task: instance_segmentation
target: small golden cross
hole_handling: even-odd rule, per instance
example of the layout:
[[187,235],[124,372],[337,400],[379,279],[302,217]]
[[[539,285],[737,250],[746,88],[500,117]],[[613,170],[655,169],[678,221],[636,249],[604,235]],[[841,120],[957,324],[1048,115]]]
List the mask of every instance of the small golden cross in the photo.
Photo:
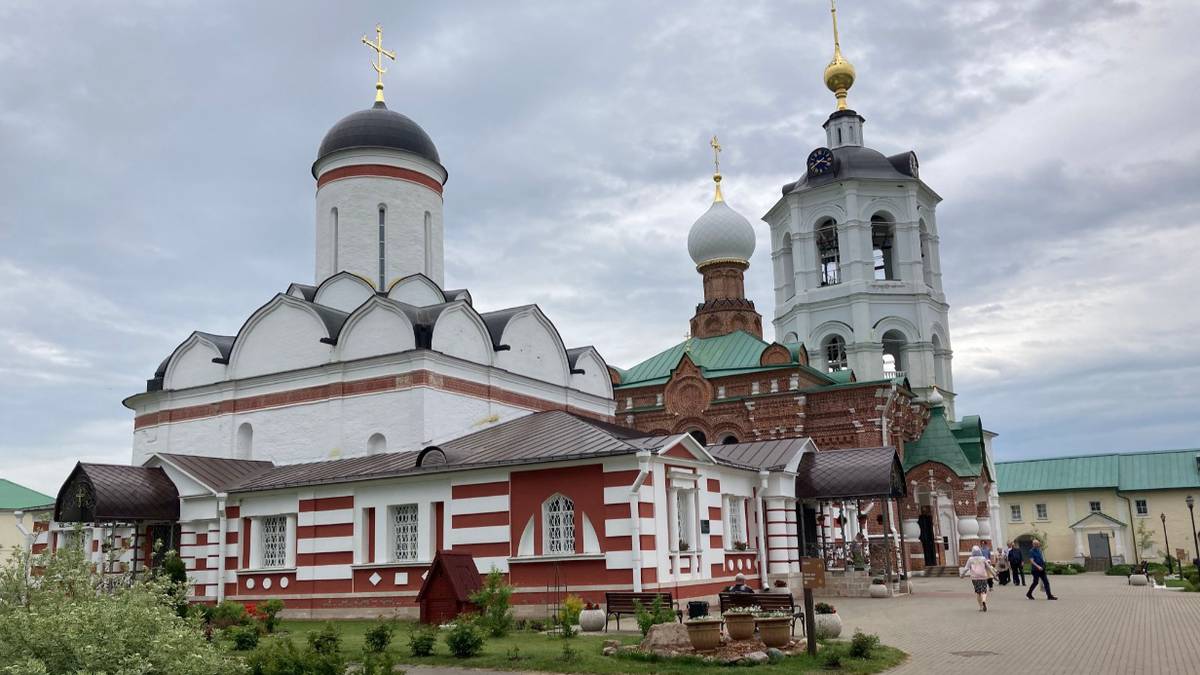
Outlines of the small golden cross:
[[376,97],[377,102],[384,102],[383,91],[384,87],[383,80],[383,74],[387,72],[387,68],[383,66],[383,59],[385,56],[395,61],[396,57],[395,51],[390,51],[384,48],[382,44],[382,29],[381,24],[377,24],[376,28],[377,36],[374,42],[367,39],[366,34],[362,38],[362,43],[372,48],[376,53],[376,60],[371,63],[373,69],[377,72]]
[[720,144],[716,135],[714,135],[710,141],[710,145],[713,149],[714,157],[714,174],[719,174],[719,154],[723,148]]

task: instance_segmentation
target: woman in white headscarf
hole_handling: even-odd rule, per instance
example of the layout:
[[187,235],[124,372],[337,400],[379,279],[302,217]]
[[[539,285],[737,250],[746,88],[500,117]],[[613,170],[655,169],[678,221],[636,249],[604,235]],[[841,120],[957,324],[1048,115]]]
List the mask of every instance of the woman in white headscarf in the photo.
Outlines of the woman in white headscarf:
[[964,566],[960,571],[960,577],[970,575],[980,611],[987,612],[987,604],[988,580],[996,575],[996,571],[992,564],[983,554],[980,546],[974,546],[971,551],[971,555]]

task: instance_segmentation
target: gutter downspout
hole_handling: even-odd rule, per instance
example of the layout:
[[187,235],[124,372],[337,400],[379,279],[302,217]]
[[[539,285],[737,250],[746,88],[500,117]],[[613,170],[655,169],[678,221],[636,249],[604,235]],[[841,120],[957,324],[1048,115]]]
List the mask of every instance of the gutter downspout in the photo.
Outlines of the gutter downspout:
[[630,488],[629,499],[631,518],[631,532],[632,540],[631,545],[633,572],[633,592],[642,592],[642,556],[640,544],[641,529],[640,522],[640,490],[646,479],[650,474],[650,451],[639,451],[637,455],[639,466],[639,473]]
[[759,545],[760,586],[764,589],[769,589],[768,574],[769,567],[767,557],[768,548],[767,543],[766,497],[765,496],[768,486],[769,472],[762,469],[759,473],[760,481],[758,497],[758,511]]
[[891,385],[891,390],[887,400],[882,410],[880,419],[882,435],[882,445],[886,446],[890,445],[890,425],[889,410],[897,395],[898,391],[898,386],[893,382]]
[[228,523],[226,513],[227,493],[218,493],[217,498],[219,526],[217,571],[216,598],[218,604],[224,600],[225,592],[225,570],[226,564]]

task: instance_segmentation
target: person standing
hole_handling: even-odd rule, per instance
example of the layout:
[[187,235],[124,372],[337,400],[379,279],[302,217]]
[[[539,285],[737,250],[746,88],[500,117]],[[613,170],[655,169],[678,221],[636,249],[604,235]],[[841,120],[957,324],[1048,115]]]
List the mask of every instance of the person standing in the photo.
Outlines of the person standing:
[[987,612],[987,597],[990,579],[995,576],[995,570],[990,561],[983,553],[979,546],[972,546],[971,555],[966,562],[965,566],[960,570],[960,576],[970,576],[972,581],[973,589],[976,595],[979,611]]
[[[981,547],[982,556],[994,567],[995,560],[994,562],[992,555],[992,550],[990,544],[985,543]],[[988,577],[987,582],[988,588],[990,589],[994,588],[994,575]]]
[[1013,542],[1009,542],[1009,547],[1007,556],[1011,572],[1012,582],[1014,586],[1025,586],[1024,563],[1022,553],[1019,547],[1013,545]]
[[1027,599],[1033,600],[1033,593],[1040,579],[1048,600],[1057,600],[1058,598],[1052,594],[1049,582],[1045,570],[1045,560],[1041,548],[1041,542],[1037,539],[1032,540],[1032,547],[1030,556],[1032,581],[1026,594]]

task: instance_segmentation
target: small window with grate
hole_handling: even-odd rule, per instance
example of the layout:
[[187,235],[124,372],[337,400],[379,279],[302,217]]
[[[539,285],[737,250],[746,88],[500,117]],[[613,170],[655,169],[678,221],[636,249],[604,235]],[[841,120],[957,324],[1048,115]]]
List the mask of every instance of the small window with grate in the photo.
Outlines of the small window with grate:
[[286,516],[272,516],[261,519],[261,542],[262,549],[261,564],[263,568],[279,568],[286,567],[288,554],[287,548],[288,538],[288,520]]
[[390,512],[392,528],[392,539],[393,561],[409,561],[416,560],[418,556],[419,533],[418,508],[417,504],[405,504],[390,507]]
[[1101,512],[1101,501],[1090,501],[1089,504],[1090,512],[1097,513]]
[[572,499],[560,494],[552,497],[543,504],[543,522],[545,534],[545,544],[544,553],[548,555],[570,554],[575,552],[574,505]]
[[1139,516],[1147,516],[1149,513],[1147,500],[1143,499],[1136,499],[1135,502],[1136,514]]

